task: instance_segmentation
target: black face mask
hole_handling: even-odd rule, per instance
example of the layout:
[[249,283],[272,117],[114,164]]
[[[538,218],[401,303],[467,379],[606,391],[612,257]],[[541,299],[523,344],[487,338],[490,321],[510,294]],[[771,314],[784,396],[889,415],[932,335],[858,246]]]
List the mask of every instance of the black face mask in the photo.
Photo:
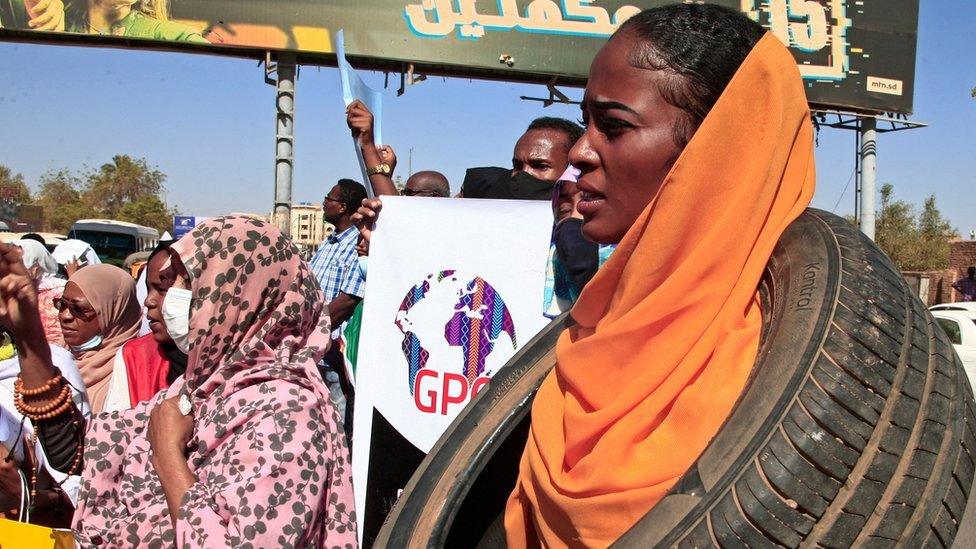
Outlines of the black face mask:
[[523,171],[519,171],[510,177],[510,186],[511,198],[515,199],[532,200],[551,200],[555,181],[547,181],[539,179]]
[[513,176],[510,169],[493,167],[491,168],[474,168],[467,171],[462,189],[464,198],[541,200],[551,200],[554,187],[556,182],[541,180],[522,171],[516,172]]

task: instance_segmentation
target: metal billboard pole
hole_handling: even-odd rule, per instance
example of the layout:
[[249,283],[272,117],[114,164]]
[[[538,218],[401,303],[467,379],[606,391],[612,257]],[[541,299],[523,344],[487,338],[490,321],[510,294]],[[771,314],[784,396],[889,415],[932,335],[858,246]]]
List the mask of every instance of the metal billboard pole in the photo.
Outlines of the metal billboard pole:
[[860,168],[860,197],[859,201],[860,207],[860,213],[859,224],[860,230],[872,240],[875,240],[875,225],[876,211],[875,200],[876,194],[877,130],[876,117],[867,116],[861,119],[860,128],[860,146],[859,150]]
[[[296,63],[294,53],[283,52],[278,54],[276,62],[271,62],[269,53],[265,62],[265,81],[276,87],[276,126],[275,139],[276,143],[274,204],[271,222],[286,236],[290,236],[292,195],[292,179],[294,160],[294,126]],[[271,78],[273,73],[277,78]]]
[[907,116],[896,114],[884,114],[878,115],[851,113],[833,110],[813,109],[812,113],[815,126],[856,131],[855,170],[856,174],[855,197],[855,214],[860,230],[870,238],[875,239],[876,206],[877,134],[926,127],[926,124],[907,120]]

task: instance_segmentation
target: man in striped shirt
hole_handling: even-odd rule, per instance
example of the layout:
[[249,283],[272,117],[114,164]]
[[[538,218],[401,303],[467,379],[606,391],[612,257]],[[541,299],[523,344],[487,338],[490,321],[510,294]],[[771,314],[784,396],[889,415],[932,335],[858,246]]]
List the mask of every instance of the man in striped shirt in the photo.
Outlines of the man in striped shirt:
[[310,263],[311,268],[322,288],[324,298],[328,304],[333,328],[333,340],[339,336],[346,322],[359,302],[364,297],[365,281],[358,267],[356,245],[360,234],[350,220],[350,216],[355,212],[366,197],[366,191],[362,184],[348,179],[341,179],[330,191],[323,201],[324,219],[335,227],[335,231],[324,241]]
[[330,191],[323,201],[324,218],[335,227],[334,231],[322,244],[309,265],[319,282],[328,306],[333,328],[332,335],[333,342],[324,359],[325,363],[322,374],[341,418],[347,438],[351,440],[354,391],[339,344],[339,340],[346,323],[365,294],[365,279],[360,271],[356,246],[359,239],[359,232],[350,219],[367,196],[365,188],[357,182],[342,178]]

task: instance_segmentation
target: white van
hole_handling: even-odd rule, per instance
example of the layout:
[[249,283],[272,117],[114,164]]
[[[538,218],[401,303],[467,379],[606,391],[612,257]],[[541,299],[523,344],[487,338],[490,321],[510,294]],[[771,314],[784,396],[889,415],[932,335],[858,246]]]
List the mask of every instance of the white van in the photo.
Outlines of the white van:
[[976,389],[976,303],[972,302],[955,303],[938,305],[928,308],[939,325],[945,332],[962,362],[965,370],[972,386]]
[[68,236],[86,242],[91,245],[102,261],[121,266],[127,256],[135,252],[151,250],[157,245],[160,236],[158,230],[128,222],[102,219],[85,219],[75,222]]

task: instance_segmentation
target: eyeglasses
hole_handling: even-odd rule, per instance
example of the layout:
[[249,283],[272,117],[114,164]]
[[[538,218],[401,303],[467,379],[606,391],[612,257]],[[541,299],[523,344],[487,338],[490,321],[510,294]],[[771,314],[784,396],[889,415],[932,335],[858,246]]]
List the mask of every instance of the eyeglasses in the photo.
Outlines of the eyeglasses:
[[324,196],[323,204],[328,201],[335,202],[343,205],[343,201],[339,199],[331,198],[333,197],[326,196],[325,198]]
[[54,306],[59,312],[67,309],[73,317],[86,318],[95,314],[95,310],[92,308],[83,306],[61,298],[56,298],[52,300]]
[[423,189],[417,190],[412,189],[408,188],[404,188],[400,193],[404,196],[417,196],[434,197],[438,196],[435,191]]

